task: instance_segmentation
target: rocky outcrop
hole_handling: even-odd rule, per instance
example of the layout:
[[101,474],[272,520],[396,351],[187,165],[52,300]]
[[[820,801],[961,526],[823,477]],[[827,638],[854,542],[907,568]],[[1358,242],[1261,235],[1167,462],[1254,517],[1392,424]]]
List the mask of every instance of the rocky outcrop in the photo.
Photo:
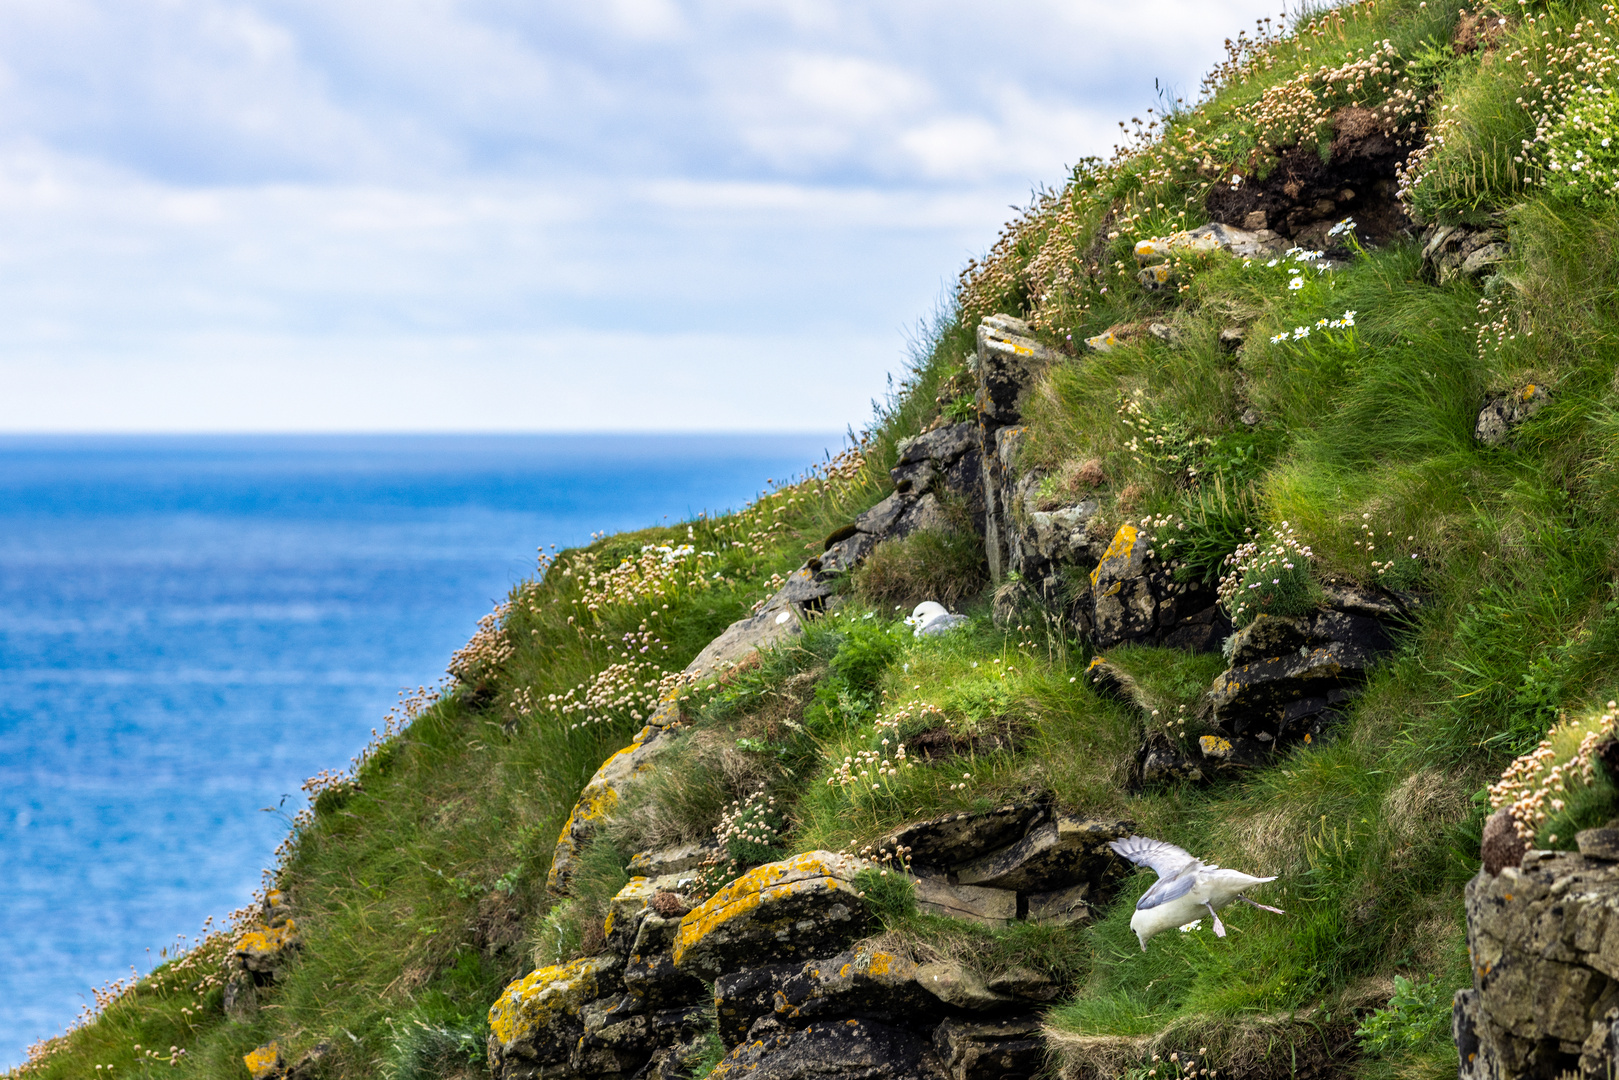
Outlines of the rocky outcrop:
[[1134,525],[1123,525],[1116,532],[1090,575],[1090,637],[1095,647],[1104,650],[1123,643],[1150,643],[1196,651],[1209,651],[1218,648],[1230,625],[1217,607],[1214,588],[1202,582],[1175,581],[1174,571],[1154,555],[1151,536]]
[[[1149,292],[1172,286],[1176,282],[1172,260],[1179,256],[1221,251],[1240,258],[1266,258],[1284,251],[1289,245],[1286,239],[1262,225],[1252,230],[1212,222],[1193,229],[1141,241],[1135,245],[1134,255],[1143,268],[1138,272],[1138,281]],[[1105,352],[1113,343],[1106,340],[1088,339],[1087,345]],[[1172,328],[1164,327],[1165,333],[1153,333],[1166,340],[1172,336]]]
[[649,724],[643,727],[630,744],[609,757],[586,784],[559,835],[547,880],[547,890],[554,896],[566,895],[581,852],[597,830],[616,809],[628,791],[651,770],[654,760],[674,745],[674,729],[678,722],[678,706],[672,699],[660,707]]
[[[492,1073],[507,1080],[531,1080],[562,1074],[552,1067],[568,1064],[585,1031],[585,1006],[621,989],[622,958],[615,955],[582,958],[571,963],[541,968],[508,986],[489,1011],[489,1056]],[[590,1018],[597,1024],[607,1021],[614,1010],[597,1010]]]
[[279,973],[296,955],[302,946],[302,938],[285,893],[280,890],[270,890],[265,895],[256,924],[249,927],[234,940],[228,964],[229,971],[223,993],[223,1008],[227,1016],[238,1022],[249,1022],[257,1011],[259,990],[274,983]]
[[1491,272],[1506,260],[1508,253],[1505,234],[1499,229],[1474,227],[1463,225],[1436,225],[1428,228],[1423,235],[1422,263],[1425,274],[1442,286],[1456,280],[1476,280]]
[[1528,851],[1519,866],[1504,866],[1498,875],[1482,870],[1466,887],[1468,942],[1474,985],[1455,994],[1453,1023],[1462,1080],[1507,1080],[1518,1077],[1553,1077],[1572,1072],[1592,1080],[1613,1075],[1619,1034],[1619,832],[1592,829],[1578,836],[1580,852]]
[[999,314],[985,317],[977,329],[975,363],[979,386],[976,402],[981,426],[992,429],[1016,424],[1021,419],[1024,397],[1047,366],[1060,358],[1060,354],[1036,341],[1027,322],[1009,315]]
[[940,1075],[931,1046],[910,1031],[867,1020],[852,1018],[812,1025],[796,1030],[784,1028],[771,1019],[763,1022],[710,1074],[711,1080],[747,1077],[751,1080],[791,1080],[811,1076],[835,1080],[922,1080]]
[[1475,438],[1484,445],[1497,446],[1505,443],[1514,429],[1541,410],[1550,399],[1550,394],[1543,385],[1529,384],[1511,391],[1491,395],[1477,415],[1474,432]]

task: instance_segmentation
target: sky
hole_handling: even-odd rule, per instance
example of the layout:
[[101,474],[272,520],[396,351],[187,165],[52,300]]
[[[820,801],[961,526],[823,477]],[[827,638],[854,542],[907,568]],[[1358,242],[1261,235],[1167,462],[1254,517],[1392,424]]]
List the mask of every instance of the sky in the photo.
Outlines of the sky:
[[0,432],[469,431],[670,430],[828,431],[862,423],[967,259],[985,251],[1012,212],[1082,157],[1110,154],[1118,124],[1157,102],[1156,83],[1190,99],[1231,35],[1281,11],[1275,0],[930,0],[9,0],[0,6]]

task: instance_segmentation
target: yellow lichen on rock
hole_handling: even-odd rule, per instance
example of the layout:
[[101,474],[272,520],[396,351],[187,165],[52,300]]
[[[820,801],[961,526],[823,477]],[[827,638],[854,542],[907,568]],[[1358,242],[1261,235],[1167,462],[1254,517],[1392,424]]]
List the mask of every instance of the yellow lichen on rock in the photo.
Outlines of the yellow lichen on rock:
[[612,959],[588,956],[570,963],[541,968],[508,985],[489,1011],[489,1023],[492,1034],[506,1049],[531,1036],[561,1015],[576,1015],[582,1005],[597,997],[602,976],[615,965]]
[[1095,587],[1102,571],[1109,561],[1129,558],[1139,535],[1137,526],[1127,524],[1119,528],[1109,546],[1090,575],[1091,585]]
[[242,1058],[252,1080],[266,1080],[277,1075],[283,1067],[283,1061],[278,1044],[273,1041],[251,1051]]

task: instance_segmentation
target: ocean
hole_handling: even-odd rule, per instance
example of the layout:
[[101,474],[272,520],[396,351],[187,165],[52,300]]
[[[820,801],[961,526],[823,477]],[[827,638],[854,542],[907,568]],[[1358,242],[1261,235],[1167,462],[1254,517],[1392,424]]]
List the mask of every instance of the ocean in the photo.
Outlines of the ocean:
[[301,801],[300,782],[322,769],[345,767],[403,690],[436,683],[481,616],[535,565],[537,547],[586,543],[593,531],[618,531],[738,506],[839,446],[837,436],[566,436],[11,437],[0,444],[0,1068],[20,1063],[29,1042],[61,1031],[90,999],[90,986],[152,967],[160,949],[247,901]]

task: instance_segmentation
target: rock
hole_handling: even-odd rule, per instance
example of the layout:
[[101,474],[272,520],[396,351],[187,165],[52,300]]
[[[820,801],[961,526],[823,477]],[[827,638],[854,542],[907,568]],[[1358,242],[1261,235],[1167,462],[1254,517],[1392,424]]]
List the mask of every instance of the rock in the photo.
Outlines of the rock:
[[244,1056],[243,1061],[252,1080],[273,1080],[282,1076],[284,1072],[284,1061],[277,1042],[272,1041],[258,1047]]
[[334,1052],[331,1042],[322,1041],[309,1048],[287,1070],[287,1080],[314,1080],[325,1075],[325,1067]]
[[588,1003],[579,1010],[582,1033],[570,1053],[568,1067],[574,1074],[595,1075],[633,1072],[648,1060],[658,1041],[651,1018],[639,1010],[637,1002],[625,995],[617,995]]
[[762,964],[719,976],[714,982],[714,999],[717,1017],[717,1030],[723,1043],[729,1048],[737,1046],[746,1036],[754,1023],[762,1017],[774,1016],[775,994],[785,980],[801,972],[801,964]]
[[1223,327],[1218,336],[1218,342],[1222,350],[1228,353],[1234,353],[1240,350],[1244,344],[1248,333],[1247,328],[1238,326]]
[[1324,604],[1328,607],[1347,614],[1365,616],[1386,622],[1408,620],[1423,607],[1422,598],[1416,594],[1380,589],[1371,589],[1354,586],[1327,584],[1322,589]]
[[247,1023],[252,1021],[258,1012],[257,986],[251,973],[244,971],[235,971],[227,978],[222,994],[222,1010],[228,1019],[237,1023]]
[[1500,873],[1503,868],[1519,866],[1525,853],[1530,849],[1530,844],[1518,834],[1516,823],[1509,807],[1501,807],[1492,813],[1487,819],[1483,828],[1481,844],[1481,856],[1485,873],[1493,876]]
[[1095,819],[1081,819],[1063,815],[1032,828],[1021,840],[960,866],[954,878],[958,884],[1041,892],[1087,882],[1099,885],[1115,881],[1125,873],[1126,865],[1106,844],[1130,834],[1130,822]]
[[990,811],[954,813],[906,825],[873,844],[874,850],[893,852],[904,850],[912,866],[949,869],[1022,839],[1032,826],[1046,820],[1050,811],[1046,803],[1008,804]]
[[280,967],[301,948],[301,938],[295,921],[284,917],[276,927],[263,924],[243,933],[233,944],[232,958],[238,969],[259,976],[255,981],[261,985],[270,982]]
[[1018,896],[1014,891],[966,885],[951,885],[946,878],[929,876],[916,878],[915,901],[921,913],[957,918],[989,926],[1006,926],[1018,918]]
[[1466,886],[1467,933],[1473,973],[1473,990],[1457,995],[1454,1026],[1462,1059],[1461,1075],[1494,1078],[1552,1076],[1575,1069],[1587,1076],[1609,1076],[1615,1064],[1612,1047],[1613,1010],[1619,1005],[1619,887],[1619,864],[1566,852],[1529,851],[1519,867],[1506,866],[1495,876],[1481,871]]
[[977,402],[981,423],[987,428],[1016,424],[1020,418],[1023,397],[1046,366],[1059,360],[1061,355],[1031,338],[1026,324],[1005,316],[990,316],[983,320],[977,331],[977,364],[979,383]]
[[1597,828],[1580,831],[1576,835],[1576,843],[1580,854],[1591,860],[1603,862],[1619,862],[1619,829],[1611,828]]
[[672,746],[676,738],[668,727],[648,724],[637,735],[632,743],[609,757],[585,785],[558,838],[547,880],[547,891],[554,896],[566,896],[580,853],[599,827],[615,810],[625,793],[649,773],[654,759]]
[[626,869],[632,875],[652,878],[670,874],[678,874],[701,867],[706,860],[717,855],[721,849],[711,841],[698,841],[649,852],[641,852],[632,857]]
[[915,974],[916,982],[938,1000],[954,1008],[975,1012],[1003,1010],[1016,1004],[1016,1000],[1010,995],[990,990],[977,974],[958,961],[944,960],[918,965]]
[[1384,651],[1391,647],[1390,637],[1377,619],[1328,609],[1301,616],[1278,616],[1262,614],[1247,626],[1235,632],[1229,640],[1229,660],[1234,667],[1274,658],[1335,642],[1355,646],[1368,652]]
[[1203,780],[1203,773],[1199,765],[1176,744],[1160,731],[1154,730],[1147,735],[1137,755],[1137,772],[1140,784],[1147,785],[1175,782],[1197,782]]
[[[793,600],[778,592],[758,613],[735,621],[699,653],[685,670],[694,679],[714,677],[762,649],[774,647],[802,632]],[[805,583],[801,580],[796,587],[791,580],[784,590],[805,589]]]
[[1437,225],[1429,228],[1424,235],[1425,241],[1421,256],[1424,270],[1432,279],[1443,285],[1455,280],[1476,280],[1491,268],[1505,261],[1508,255],[1505,235],[1498,229]]
[[954,1080],[1014,1080],[1036,1076],[1044,1066],[1045,1047],[1040,1020],[1032,1015],[992,1020],[949,1019],[934,1031],[933,1043],[947,1076]]
[[806,963],[799,972],[784,979],[774,996],[775,1017],[788,1026],[800,1026],[809,1022],[854,1016],[914,1027],[935,1022],[944,1015],[940,1000],[917,981],[918,966],[910,958],[883,950],[857,950]]
[[498,1078],[524,1075],[520,1070],[567,1062],[583,1031],[582,1009],[593,1000],[619,991],[622,960],[615,956],[582,958],[571,963],[541,968],[508,985],[489,1011],[490,1038],[489,1053],[491,1072]]
[[[1096,890],[1090,882],[1083,882],[1069,887],[1048,891],[1027,894],[1027,920],[1042,925],[1064,926],[1091,921],[1095,914],[1092,902]],[[992,982],[991,989],[999,989]]]
[[1131,524],[1120,527],[1091,573],[1092,641],[1096,648],[1104,650],[1125,642],[1152,642],[1199,651],[1210,651],[1222,636],[1223,617],[1217,612],[1213,590],[1203,583],[1175,583],[1170,570],[1153,555],[1151,536]]
[[1263,765],[1269,762],[1273,745],[1242,737],[1229,738],[1218,735],[1204,735],[1199,737],[1198,746],[1206,768],[1216,771],[1227,769],[1243,769]]
[[1144,240],[1136,244],[1134,251],[1137,261],[1143,264],[1177,255],[1205,253],[1220,250],[1240,258],[1256,258],[1281,252],[1288,246],[1273,234],[1269,237],[1262,237],[1262,232],[1236,228],[1215,221],[1190,230],[1173,233],[1165,237]]
[[1150,323],[1147,331],[1155,338],[1172,346],[1178,346],[1183,344],[1183,334],[1174,326],[1162,323]]
[[1372,651],[1358,645],[1334,641],[1285,655],[1234,666],[1216,677],[1208,698],[1216,723],[1232,735],[1248,735],[1266,741],[1280,737],[1300,720],[1312,718],[1349,701],[1351,688],[1360,682],[1375,658]]
[[1550,394],[1543,385],[1531,384],[1510,392],[1494,395],[1487,401],[1478,414],[1474,434],[1478,441],[1488,446],[1497,446],[1505,442],[1513,429],[1538,412],[1550,400]]
[[919,496],[933,490],[942,490],[965,495],[977,482],[979,443],[978,426],[970,421],[946,426],[900,442],[897,448],[897,464],[889,471],[897,493]]
[[1138,283],[1147,291],[1157,291],[1170,287],[1174,282],[1171,265],[1166,262],[1141,269],[1137,275]]
[[1014,469],[1024,427],[1006,427],[992,431],[986,431],[984,452],[981,456],[981,484],[985,500],[984,548],[993,583],[1000,584],[1009,569],[1008,545],[1015,532],[1014,509]]
[[682,918],[673,951],[674,962],[681,971],[708,979],[760,961],[793,959],[836,952],[861,934],[867,923],[867,910],[854,885],[856,875],[873,864],[852,856],[816,851],[751,869]]
[[816,1023],[801,1030],[774,1032],[766,1029],[732,1051],[709,1075],[711,1080],[798,1080],[812,1076],[820,1080],[918,1080],[933,1075],[938,1066],[931,1049],[912,1033],[873,1021],[851,1019]]
[[653,911],[645,914],[640,921],[637,935],[626,960],[623,977],[626,990],[647,1008],[658,1009],[695,1002],[704,998],[706,991],[701,981],[675,968],[672,951],[682,917],[665,917]]
[[1047,974],[1024,967],[1017,967],[990,978],[985,984],[989,990],[1026,1001],[1043,1002],[1054,1000],[1062,990],[1056,981]]

